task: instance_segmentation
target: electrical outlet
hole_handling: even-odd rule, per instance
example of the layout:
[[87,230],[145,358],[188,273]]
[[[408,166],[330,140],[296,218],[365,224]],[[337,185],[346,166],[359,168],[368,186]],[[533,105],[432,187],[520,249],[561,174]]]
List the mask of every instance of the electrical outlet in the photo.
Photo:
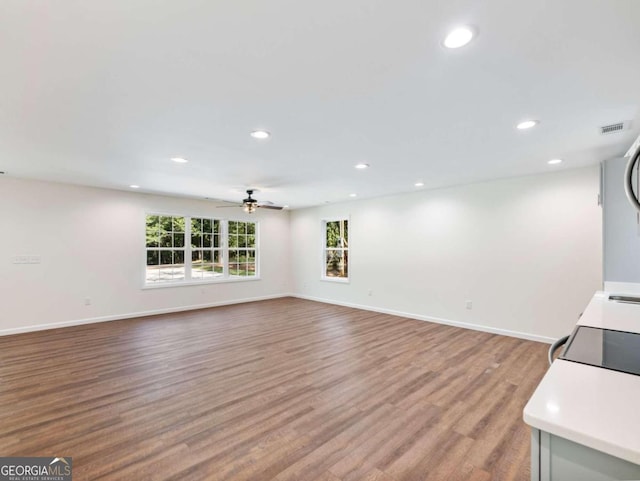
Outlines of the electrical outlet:
[[473,307],[472,301],[471,300],[467,300],[465,304],[467,310],[471,310]]

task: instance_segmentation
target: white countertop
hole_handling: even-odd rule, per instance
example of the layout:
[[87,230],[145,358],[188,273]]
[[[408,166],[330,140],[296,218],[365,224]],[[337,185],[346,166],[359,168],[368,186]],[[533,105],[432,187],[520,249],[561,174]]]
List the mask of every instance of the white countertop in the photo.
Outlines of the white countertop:
[[[612,293],[599,291],[594,295],[577,324],[587,326],[640,333],[640,305],[610,301],[607,299]],[[622,293],[614,293],[620,295]]]
[[[524,419],[527,424],[536,428],[640,465],[640,376],[633,375],[557,359],[546,373],[524,410]],[[640,333],[640,305],[618,303],[607,300],[609,293],[597,292],[589,303],[578,324],[588,326]]]

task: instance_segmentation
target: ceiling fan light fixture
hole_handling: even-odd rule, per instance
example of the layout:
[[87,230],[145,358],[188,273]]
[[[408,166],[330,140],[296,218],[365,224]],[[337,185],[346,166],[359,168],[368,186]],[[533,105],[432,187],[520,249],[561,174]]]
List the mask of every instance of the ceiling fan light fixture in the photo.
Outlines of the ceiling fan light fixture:
[[188,162],[188,160],[184,158],[180,157],[175,157],[171,158],[171,160],[176,163],[181,163],[183,164]]
[[366,163],[359,163],[355,165],[355,168],[358,169],[362,170],[366,169],[371,166],[370,165]]

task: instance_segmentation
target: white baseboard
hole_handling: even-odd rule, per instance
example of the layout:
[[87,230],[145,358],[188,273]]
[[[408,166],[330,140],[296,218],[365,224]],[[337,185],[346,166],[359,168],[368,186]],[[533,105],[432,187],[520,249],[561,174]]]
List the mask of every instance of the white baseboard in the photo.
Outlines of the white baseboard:
[[115,315],[98,317],[76,320],[42,324],[0,330],[0,336],[4,336],[23,333],[81,325],[142,317],[186,311],[202,309],[244,303],[287,297],[292,297],[290,293],[272,295],[232,300],[219,301],[211,303],[160,309]]
[[160,309],[115,315],[52,323],[34,325],[0,330],[0,337],[9,335],[88,324],[165,314],[237,304],[288,297],[292,297],[325,303],[397,316],[480,331],[551,344],[557,339],[515,331],[468,323],[435,317],[389,309],[338,301],[299,294],[285,293],[279,294],[241,299],[220,301],[211,303]]
[[365,310],[402,317],[441,324],[484,332],[512,337],[539,342],[551,344],[557,339],[521,332],[468,323],[418,314],[410,313],[389,309],[332,300],[299,294],[290,294],[291,297],[347,307]]

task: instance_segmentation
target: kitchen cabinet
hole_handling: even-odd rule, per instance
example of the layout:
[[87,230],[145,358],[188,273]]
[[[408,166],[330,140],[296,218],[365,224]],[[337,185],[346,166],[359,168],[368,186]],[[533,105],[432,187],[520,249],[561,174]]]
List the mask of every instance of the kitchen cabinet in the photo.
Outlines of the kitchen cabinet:
[[640,480],[640,466],[544,431],[532,428],[531,447],[531,481],[607,481]]

